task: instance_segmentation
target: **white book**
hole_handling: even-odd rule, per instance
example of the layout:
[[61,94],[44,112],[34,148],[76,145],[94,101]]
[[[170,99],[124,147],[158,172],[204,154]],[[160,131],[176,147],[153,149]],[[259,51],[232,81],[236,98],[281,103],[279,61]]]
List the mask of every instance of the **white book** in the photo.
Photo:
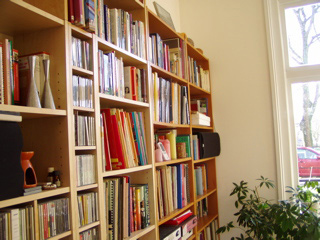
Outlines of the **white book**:
[[20,223],[19,225],[20,214],[19,209],[12,209],[10,210],[11,220],[11,239],[14,240],[20,240]]

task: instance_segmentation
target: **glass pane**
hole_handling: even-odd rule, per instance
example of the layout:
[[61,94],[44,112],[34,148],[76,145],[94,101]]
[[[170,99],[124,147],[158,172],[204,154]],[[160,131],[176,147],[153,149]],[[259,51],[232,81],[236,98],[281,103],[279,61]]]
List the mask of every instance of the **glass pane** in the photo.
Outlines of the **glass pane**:
[[296,133],[297,152],[299,175],[299,180],[302,182],[310,179],[315,180],[320,180],[320,81],[314,82],[292,84],[292,92],[294,116],[294,120]]
[[320,64],[320,3],[293,8],[285,9],[285,17],[287,34],[289,63],[289,67],[295,67],[299,66]]

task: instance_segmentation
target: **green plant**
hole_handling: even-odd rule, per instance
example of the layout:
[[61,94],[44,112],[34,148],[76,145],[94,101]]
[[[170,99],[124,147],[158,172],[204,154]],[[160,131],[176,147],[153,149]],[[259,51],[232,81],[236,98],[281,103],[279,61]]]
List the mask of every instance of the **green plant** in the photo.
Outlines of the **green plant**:
[[[235,202],[235,207],[240,210],[234,214],[237,218],[238,228],[242,229],[244,233],[241,233],[239,237],[232,237],[231,240],[252,240],[256,239],[271,240],[275,239],[284,240],[320,240],[320,219],[313,206],[319,202],[320,185],[316,182],[307,182],[303,187],[299,186],[295,188],[289,187],[287,191],[291,195],[289,199],[284,201],[273,202],[260,196],[259,190],[264,187],[269,189],[275,187],[274,182],[262,176],[257,180],[261,183],[253,189],[249,188],[247,182],[241,180],[240,184],[233,183],[235,186],[230,196],[234,195],[238,198]],[[235,227],[232,221],[225,226],[220,227],[217,231],[218,234],[228,231]]]

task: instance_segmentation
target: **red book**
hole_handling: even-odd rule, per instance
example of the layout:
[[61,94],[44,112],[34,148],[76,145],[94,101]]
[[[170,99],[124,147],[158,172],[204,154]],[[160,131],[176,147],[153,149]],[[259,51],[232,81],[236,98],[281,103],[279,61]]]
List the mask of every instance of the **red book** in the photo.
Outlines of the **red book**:
[[166,222],[165,224],[174,225],[178,225],[180,224],[189,217],[193,215],[194,214],[190,211],[192,210],[189,210],[180,215]]
[[[107,138],[109,143],[110,157],[111,157],[112,169],[115,167],[117,167],[116,164],[119,160],[118,159],[118,154],[115,140],[115,132],[114,134],[115,129],[114,129],[111,117],[111,113],[110,109],[101,109],[101,112],[105,114],[105,118],[107,127]],[[116,168],[114,169],[119,169],[120,168]]]
[[68,0],[68,17],[69,23],[70,21],[73,25],[74,21],[74,12],[73,1],[75,0]]
[[105,150],[106,166],[106,171],[112,170],[111,161],[110,151],[108,135],[107,123],[106,116],[105,112],[102,112],[102,117],[104,132],[104,146]]
[[20,98],[19,75],[19,63],[18,54],[18,50],[14,49],[13,50],[13,68],[14,86],[14,101],[15,103],[19,103],[20,102]]
[[124,158],[120,136],[119,126],[118,125],[118,121],[116,117],[116,109],[110,109],[111,114],[112,126],[112,127],[114,131],[114,138],[111,140],[109,141],[113,141],[115,142],[116,152],[117,150],[118,161],[112,161],[112,169],[125,169],[125,165]]
[[74,24],[78,26],[83,27],[85,26],[84,13],[84,1],[82,0],[73,0],[74,18]]
[[132,94],[132,100],[137,100],[137,86],[136,71],[136,67],[131,67],[131,72],[132,90],[131,88]]

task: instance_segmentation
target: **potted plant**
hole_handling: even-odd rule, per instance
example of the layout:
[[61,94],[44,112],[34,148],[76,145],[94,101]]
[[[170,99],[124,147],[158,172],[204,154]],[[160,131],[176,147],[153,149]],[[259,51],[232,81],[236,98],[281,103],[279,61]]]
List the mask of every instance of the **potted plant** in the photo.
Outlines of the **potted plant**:
[[[303,186],[299,186],[295,188],[287,187],[287,192],[291,194],[290,199],[276,202],[266,199],[260,196],[259,190],[264,187],[269,189],[275,187],[274,182],[262,176],[258,179],[259,185],[254,187],[254,189],[250,189],[247,182],[241,180],[240,184],[233,183],[235,187],[230,195],[234,195],[238,198],[235,202],[235,207],[239,210],[233,215],[237,216],[237,220],[238,228],[242,229],[244,233],[241,233],[239,237],[232,237],[231,240],[239,239],[240,240],[252,240],[256,239],[271,240],[275,239],[288,240],[320,240],[320,219],[314,206],[319,203],[320,197],[320,185],[316,182],[308,182]],[[220,227],[217,231],[218,235],[235,227],[232,221],[225,226]]]

